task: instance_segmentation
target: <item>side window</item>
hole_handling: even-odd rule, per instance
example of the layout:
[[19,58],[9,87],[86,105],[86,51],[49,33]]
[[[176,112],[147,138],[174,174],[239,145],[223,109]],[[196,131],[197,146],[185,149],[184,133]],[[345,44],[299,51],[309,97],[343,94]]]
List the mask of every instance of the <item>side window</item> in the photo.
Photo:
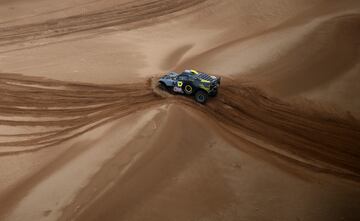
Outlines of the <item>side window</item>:
[[189,79],[190,78],[186,75],[179,75],[178,78],[179,81],[188,81]]

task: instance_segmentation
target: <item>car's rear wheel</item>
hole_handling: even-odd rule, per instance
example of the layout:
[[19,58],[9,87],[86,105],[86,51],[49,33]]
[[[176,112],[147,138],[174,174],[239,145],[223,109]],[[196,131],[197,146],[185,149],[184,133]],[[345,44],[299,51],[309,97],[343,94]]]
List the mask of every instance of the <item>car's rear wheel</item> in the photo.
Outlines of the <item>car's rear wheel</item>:
[[195,99],[198,103],[205,104],[208,98],[208,93],[204,92],[206,91],[200,90],[196,92],[195,95]]

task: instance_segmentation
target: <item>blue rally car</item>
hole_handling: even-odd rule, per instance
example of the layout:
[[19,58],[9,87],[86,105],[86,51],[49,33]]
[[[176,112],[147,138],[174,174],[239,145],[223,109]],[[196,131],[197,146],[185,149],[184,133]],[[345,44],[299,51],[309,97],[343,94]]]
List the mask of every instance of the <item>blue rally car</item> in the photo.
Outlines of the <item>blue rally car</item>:
[[159,79],[159,83],[161,88],[178,93],[188,95],[194,95],[195,100],[200,103],[205,104],[209,96],[216,96],[220,85],[221,79],[220,77],[213,76],[200,72],[193,70],[186,70],[180,74],[175,72],[171,72],[167,74]]

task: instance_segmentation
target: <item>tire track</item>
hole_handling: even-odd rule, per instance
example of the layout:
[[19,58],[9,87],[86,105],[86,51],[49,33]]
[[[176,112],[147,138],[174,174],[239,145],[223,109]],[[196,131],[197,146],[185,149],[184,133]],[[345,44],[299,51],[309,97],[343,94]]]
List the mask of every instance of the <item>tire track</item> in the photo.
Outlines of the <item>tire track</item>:
[[110,9],[94,11],[95,12],[51,20],[41,23],[13,26],[0,28],[0,46],[10,45],[23,42],[55,37],[67,35],[90,30],[139,22],[161,17],[185,10],[198,4],[205,2],[207,0],[179,0],[175,1],[171,0],[147,0],[143,1],[134,1],[127,3],[120,4],[119,6]]
[[[154,93],[148,82],[142,82],[135,84],[107,85],[97,85],[65,82],[33,77],[27,77],[15,74],[0,74],[0,84],[2,88],[0,91],[0,125],[10,128],[25,127],[35,128],[31,133],[7,134],[1,134],[0,155],[9,155],[37,150],[58,144],[84,133],[107,122],[123,117],[145,107],[149,107],[158,103],[161,99],[158,95]],[[46,131],[35,131],[39,127],[44,128]],[[5,117],[13,117],[9,119],[2,119]],[[5,138],[12,138],[10,141]],[[14,141],[17,136],[19,139]],[[25,117],[32,118],[29,120]]]
[[[8,133],[8,130],[1,130],[4,134],[0,134],[0,155],[11,155],[35,151],[62,143],[109,122],[131,114],[140,109],[150,108],[158,104],[176,102],[202,112],[225,129],[226,133],[242,139],[245,134],[272,145],[282,151],[271,150],[263,146],[258,146],[272,153],[291,160],[296,163],[300,163],[299,159],[306,159],[300,164],[322,172],[330,173],[360,180],[360,124],[356,119],[316,110],[311,107],[306,110],[269,96],[258,89],[225,79],[218,97],[209,101],[206,106],[196,104],[193,100],[180,96],[172,96],[153,88],[151,81],[130,84],[102,85],[76,83],[52,80],[36,77],[31,77],[15,74],[0,74],[0,83],[3,87],[0,91],[0,126],[10,128],[12,132],[19,128],[31,128],[28,133],[20,132]],[[309,164],[305,162],[314,162]]]
[[299,107],[269,96],[257,88],[243,85],[239,82],[230,81],[233,82],[222,85],[220,94],[217,98],[211,101],[205,106],[197,105],[184,99],[179,101],[188,106],[199,110],[220,123],[227,133],[237,136],[244,133],[250,136],[270,144],[280,150],[272,150],[267,147],[260,147],[274,154],[291,161],[322,172],[335,174],[354,179],[360,180],[360,124],[358,120],[351,116],[346,117],[333,113],[317,110],[312,107]]

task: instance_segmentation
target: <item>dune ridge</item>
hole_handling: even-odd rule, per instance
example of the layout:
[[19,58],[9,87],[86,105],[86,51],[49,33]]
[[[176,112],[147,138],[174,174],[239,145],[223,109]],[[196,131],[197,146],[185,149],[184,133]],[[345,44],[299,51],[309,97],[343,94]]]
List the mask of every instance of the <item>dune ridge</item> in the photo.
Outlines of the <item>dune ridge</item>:
[[[201,70],[216,69],[221,73],[223,68],[229,69],[230,75],[234,78],[246,79],[253,82],[258,85],[265,86],[273,91],[278,95],[298,94],[335,79],[356,65],[358,61],[358,52],[359,36],[360,14],[350,11],[345,12],[318,18],[312,22],[306,23],[301,23],[296,26],[291,26],[291,30],[298,35],[299,39],[288,46],[291,48],[282,48],[283,46],[279,44],[275,50],[265,51],[270,47],[264,48],[260,47],[265,44],[263,37],[269,34],[284,31],[290,28],[287,23],[277,26],[255,36],[242,37],[223,44],[182,61],[176,68],[180,70],[186,67],[196,66]],[[268,60],[258,65],[249,65],[241,60],[243,51],[257,50],[257,46],[259,48],[254,55],[269,54]],[[218,67],[213,67],[214,61],[221,62],[222,65]],[[241,55],[239,59],[237,56],[232,56],[236,50]],[[326,64],[330,60],[335,62]],[[242,69],[242,73],[235,72]],[[309,26],[307,29],[300,26]],[[329,47],[336,44],[335,48]],[[273,57],[268,53],[274,53]],[[289,36],[289,38],[294,38],[294,36]]]
[[[256,87],[260,87],[276,97],[287,98],[291,99],[300,95],[310,99],[316,97],[319,102],[328,103],[341,109],[350,111],[358,116],[360,104],[357,99],[347,99],[349,94],[356,94],[360,92],[358,87],[352,86],[347,77],[352,69],[356,68],[359,63],[360,16],[357,9],[346,8],[341,10],[336,11],[329,11],[320,16],[316,14],[305,17],[301,15],[262,32],[247,36],[243,36],[216,46],[181,61],[177,64],[176,69],[181,70],[187,67],[195,67],[206,72],[225,73],[231,78],[247,82]],[[340,82],[350,87],[345,87],[335,90],[325,90],[331,85]],[[352,74],[352,79],[358,81],[358,75]]]

